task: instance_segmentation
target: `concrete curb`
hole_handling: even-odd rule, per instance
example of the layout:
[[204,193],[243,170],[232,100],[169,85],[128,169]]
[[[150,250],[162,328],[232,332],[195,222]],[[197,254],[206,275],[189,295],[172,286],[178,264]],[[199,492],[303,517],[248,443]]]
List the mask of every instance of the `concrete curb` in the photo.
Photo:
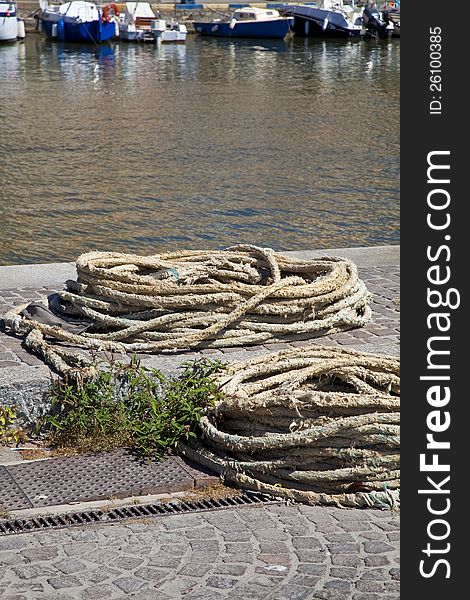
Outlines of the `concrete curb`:
[[[0,290],[17,288],[44,287],[62,286],[66,280],[76,277],[75,265],[72,261],[65,263],[35,264],[5,266],[0,266]],[[353,260],[358,267],[377,266],[395,266],[399,264],[400,258],[400,245],[382,246],[316,250],[310,251],[289,251],[283,253],[289,256],[304,259],[310,259],[325,256],[339,256]]]

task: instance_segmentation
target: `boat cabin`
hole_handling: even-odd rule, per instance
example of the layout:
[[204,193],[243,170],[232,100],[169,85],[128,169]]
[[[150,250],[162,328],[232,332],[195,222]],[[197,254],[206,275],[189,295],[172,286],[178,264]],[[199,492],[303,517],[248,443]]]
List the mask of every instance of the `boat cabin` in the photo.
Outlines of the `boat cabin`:
[[277,10],[269,9],[265,9],[254,7],[244,7],[234,11],[233,15],[233,19],[236,19],[238,21],[263,21],[280,18],[280,14]]

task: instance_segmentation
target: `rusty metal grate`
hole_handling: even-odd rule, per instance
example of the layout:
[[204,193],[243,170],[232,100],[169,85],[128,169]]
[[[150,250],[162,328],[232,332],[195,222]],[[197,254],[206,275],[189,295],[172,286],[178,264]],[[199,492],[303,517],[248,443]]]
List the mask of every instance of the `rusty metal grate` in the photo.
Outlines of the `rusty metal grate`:
[[278,501],[269,496],[258,492],[246,492],[237,496],[215,500],[210,499],[197,501],[175,501],[163,504],[136,505],[125,507],[115,508],[108,511],[102,510],[95,510],[75,512],[52,516],[41,516],[24,519],[19,518],[0,521],[0,536],[25,533],[38,531],[96,524],[112,523],[128,519],[166,516],[170,515],[209,511],[260,504],[271,504]]

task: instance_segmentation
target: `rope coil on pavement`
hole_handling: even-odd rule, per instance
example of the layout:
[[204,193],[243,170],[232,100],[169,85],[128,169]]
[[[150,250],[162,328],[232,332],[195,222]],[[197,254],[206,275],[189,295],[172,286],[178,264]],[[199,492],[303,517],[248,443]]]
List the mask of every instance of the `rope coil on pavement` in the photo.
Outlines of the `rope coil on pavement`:
[[24,307],[18,307],[5,315],[5,323],[15,332],[26,336],[25,344],[41,356],[62,374],[85,366],[72,353],[49,343],[50,339],[93,349],[120,352],[158,352],[210,347],[233,347],[310,338],[344,329],[361,326],[370,319],[370,295],[353,262],[336,257],[302,260],[286,257],[269,249],[248,245],[239,245],[220,251],[182,251],[146,256],[116,253],[93,252],[81,255],[76,261],[77,281],[67,280],[66,288],[48,302],[52,312],[66,319],[79,319],[86,324],[86,331],[75,332],[60,323],[45,322],[24,313]]
[[368,506],[395,509],[399,507],[400,472],[399,467],[399,401],[400,387],[398,359],[339,348],[313,347],[287,350],[230,366],[226,376],[220,380],[223,398],[201,418],[199,439],[178,448],[191,459],[221,474],[226,479],[247,488],[306,503],[354,507]]

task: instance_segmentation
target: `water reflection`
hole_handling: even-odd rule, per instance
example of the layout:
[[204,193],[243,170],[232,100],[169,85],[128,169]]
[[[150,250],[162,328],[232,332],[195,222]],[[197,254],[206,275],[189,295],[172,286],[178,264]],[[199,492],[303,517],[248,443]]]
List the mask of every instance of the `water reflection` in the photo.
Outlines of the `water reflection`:
[[80,252],[94,248],[146,252],[184,247],[205,248],[247,242],[283,249],[398,243],[399,132],[398,127],[399,85],[399,42],[357,42],[293,38],[289,41],[204,39],[192,35],[185,45],[135,45],[123,43],[99,47],[57,44],[31,34],[24,43],[0,49],[0,107],[9,106],[9,120],[0,119],[4,178],[0,193],[0,264],[72,259]]

